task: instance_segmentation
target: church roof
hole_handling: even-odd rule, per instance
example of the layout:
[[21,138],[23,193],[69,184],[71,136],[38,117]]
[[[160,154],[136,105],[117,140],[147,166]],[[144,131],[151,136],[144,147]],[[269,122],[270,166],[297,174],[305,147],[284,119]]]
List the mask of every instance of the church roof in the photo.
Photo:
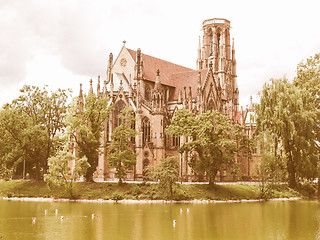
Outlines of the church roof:
[[[162,84],[173,87],[180,88],[181,83],[180,82],[176,82],[172,79],[172,75],[175,74],[183,72],[188,72],[192,71],[196,72],[195,70],[163,60],[144,54],[142,54],[143,66],[143,74],[144,78],[150,81],[155,82],[157,69],[161,70],[160,71],[160,78],[161,84]],[[136,51],[129,49],[127,49],[134,61],[136,61]]]
[[[187,93],[189,93],[189,87],[193,88],[192,89],[192,96],[195,97],[197,96],[198,79],[199,77],[198,71],[194,70],[190,71],[189,71],[172,74],[171,77],[172,82],[174,82],[176,87],[173,92],[170,100],[178,99],[179,90],[183,91],[183,90],[185,86],[187,89]],[[204,70],[200,70],[201,78],[201,84],[203,87],[208,70],[209,69],[202,69]],[[184,94],[183,92],[181,93]]]

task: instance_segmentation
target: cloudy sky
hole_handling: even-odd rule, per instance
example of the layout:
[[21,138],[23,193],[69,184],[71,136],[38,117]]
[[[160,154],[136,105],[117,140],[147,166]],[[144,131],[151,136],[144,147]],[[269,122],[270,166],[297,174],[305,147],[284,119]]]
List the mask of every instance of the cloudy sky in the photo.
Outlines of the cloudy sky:
[[86,90],[90,79],[96,80],[98,75],[105,79],[107,59],[110,52],[117,55],[123,45],[122,41],[127,40],[126,46],[131,49],[141,48],[143,53],[191,68],[196,68],[198,40],[203,20],[213,18],[225,18],[231,21],[231,35],[235,40],[238,81],[240,93],[240,103],[244,106],[248,103],[250,95],[256,95],[270,78],[277,78],[285,76],[290,79],[294,77],[297,65],[300,61],[320,52],[320,18],[319,9],[320,3],[316,0],[292,1],[280,0],[257,1],[241,0],[191,0],[164,0],[160,1],[150,0],[6,0],[0,0],[0,26],[1,30],[0,45],[0,105],[10,101],[18,96],[18,91],[24,84],[42,86],[47,84],[51,88],[73,88],[74,95],[78,93],[81,82]]

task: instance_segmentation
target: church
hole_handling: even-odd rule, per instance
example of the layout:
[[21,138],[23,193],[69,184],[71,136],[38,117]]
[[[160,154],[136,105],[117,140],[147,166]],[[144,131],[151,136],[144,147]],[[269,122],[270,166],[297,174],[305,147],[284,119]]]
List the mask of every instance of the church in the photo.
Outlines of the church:
[[[107,76],[100,90],[100,78],[98,78],[97,91],[97,96],[107,96],[114,109],[104,127],[104,138],[102,146],[110,144],[112,131],[120,124],[117,116],[124,107],[129,106],[135,111],[135,128],[140,134],[134,140],[133,147],[137,155],[136,164],[133,170],[127,173],[127,180],[142,180],[146,178],[146,167],[157,163],[167,156],[177,156],[180,164],[180,179],[186,181],[193,181],[193,175],[188,164],[188,154],[178,152],[178,148],[187,140],[184,136],[171,137],[165,134],[165,129],[177,110],[183,108],[188,109],[196,114],[200,114],[208,110],[216,110],[228,116],[235,123],[243,123],[244,111],[239,111],[239,90],[237,85],[236,62],[234,44],[230,37],[230,21],[219,18],[205,20],[202,24],[203,36],[199,40],[196,63],[198,69],[192,69],[154,57],[144,54],[140,48],[133,50],[126,47],[125,42],[116,59],[110,52],[107,69]],[[108,167],[107,157],[105,153],[101,153],[99,157],[98,166],[94,176],[96,180],[115,180],[115,170]],[[94,92],[91,79],[89,92]],[[82,98],[82,89],[80,85],[80,94]]]

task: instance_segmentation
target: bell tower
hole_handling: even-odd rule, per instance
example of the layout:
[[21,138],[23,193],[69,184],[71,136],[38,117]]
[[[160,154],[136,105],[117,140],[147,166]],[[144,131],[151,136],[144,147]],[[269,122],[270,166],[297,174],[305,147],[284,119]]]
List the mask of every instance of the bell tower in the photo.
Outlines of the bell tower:
[[238,93],[236,69],[236,64],[234,44],[233,40],[231,48],[230,33],[230,21],[226,19],[218,18],[214,18],[205,20],[202,24],[203,37],[202,40],[202,48],[201,45],[201,40],[199,43],[197,65],[198,70],[204,69],[208,69],[211,63],[213,67],[214,76],[217,80],[219,79],[222,92],[226,98],[227,102],[226,106],[229,110],[229,112],[237,111],[238,97]]

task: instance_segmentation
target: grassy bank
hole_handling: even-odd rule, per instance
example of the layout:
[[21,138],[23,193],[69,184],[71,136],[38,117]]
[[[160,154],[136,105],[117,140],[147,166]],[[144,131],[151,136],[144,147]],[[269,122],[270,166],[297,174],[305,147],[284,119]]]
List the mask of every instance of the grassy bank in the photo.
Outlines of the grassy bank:
[[[288,188],[284,185],[276,185],[269,187],[262,192],[260,187],[256,185],[237,184],[239,185],[217,185],[211,188],[207,185],[199,185],[195,184],[191,185],[182,185],[178,184],[174,187],[173,196],[169,199],[178,200],[191,200],[195,199],[202,200],[229,200],[250,199],[275,198],[304,197],[300,193]],[[73,198],[82,199],[106,199],[118,200],[125,199],[148,200],[168,199],[162,191],[157,188],[157,184],[139,183],[141,184],[129,183],[119,185],[116,183],[75,183]],[[70,198],[70,195],[61,187],[54,187],[50,190],[44,181],[30,181],[16,180],[14,181],[0,181],[0,197],[37,197]]]

